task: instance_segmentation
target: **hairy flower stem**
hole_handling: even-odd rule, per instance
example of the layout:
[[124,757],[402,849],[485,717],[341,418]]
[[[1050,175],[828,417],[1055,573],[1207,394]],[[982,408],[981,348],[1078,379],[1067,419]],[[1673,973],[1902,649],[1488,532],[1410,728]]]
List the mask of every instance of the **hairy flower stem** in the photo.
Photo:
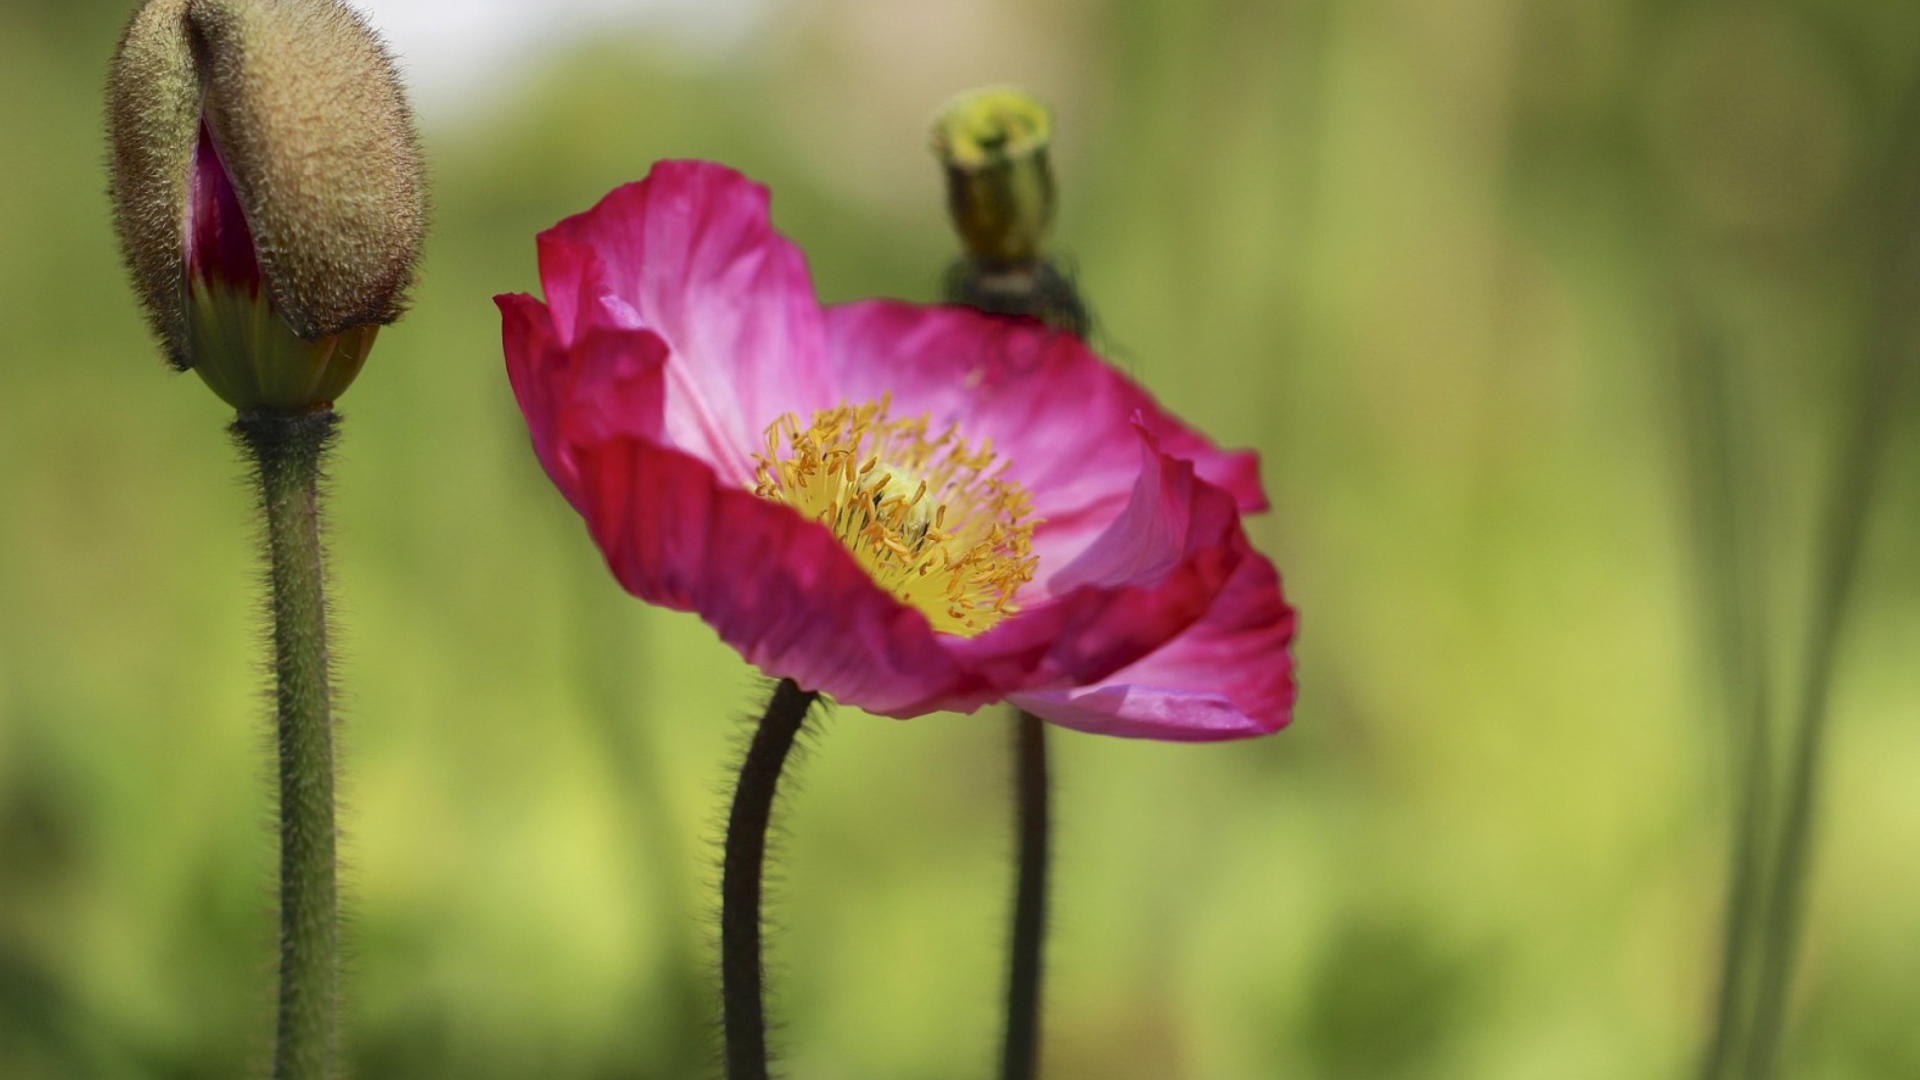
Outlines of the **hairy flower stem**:
[[1038,1074],[1039,1018],[1047,912],[1050,820],[1048,764],[1043,721],[1023,710],[1017,710],[1013,730],[1017,808],[1017,874],[1013,901],[1006,1016],[1001,1073],[1003,1080],[1030,1080]]
[[[1050,852],[1049,772],[1044,724],[1024,710],[1015,710],[1013,737],[1016,808],[1016,873],[1012,906],[1001,1080],[1031,1080],[1038,1075],[1040,1020]],[[949,301],[992,313],[1030,317],[1085,339],[1092,320],[1071,279],[1045,258],[1009,263],[967,257],[956,262],[947,274],[944,291]]]
[[320,534],[319,481],[323,459],[338,421],[330,409],[300,413],[243,411],[230,429],[254,462],[266,519],[274,660],[280,820],[280,978],[273,1074],[275,1080],[330,1080],[335,1074],[337,1037],[338,939],[334,772],[323,549]]
[[729,816],[723,859],[721,931],[723,1019],[727,1080],[769,1080],[769,1064],[763,982],[762,934],[762,885],[768,827],[783,767],[818,693],[802,690],[791,679],[780,680],[752,739],[741,769]]
[[994,314],[1030,317],[1084,339],[1089,335],[1092,320],[1073,281],[1048,258],[1010,262],[964,257],[952,264],[945,278],[943,290],[946,301]]

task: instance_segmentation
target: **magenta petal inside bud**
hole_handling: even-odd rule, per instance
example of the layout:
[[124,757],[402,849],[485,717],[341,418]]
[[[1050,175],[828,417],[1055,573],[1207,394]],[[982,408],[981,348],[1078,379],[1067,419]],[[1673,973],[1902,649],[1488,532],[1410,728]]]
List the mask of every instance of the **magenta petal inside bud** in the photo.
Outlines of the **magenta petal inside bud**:
[[251,296],[258,296],[262,280],[251,231],[209,129],[203,119],[192,170],[187,210],[185,256],[188,280],[204,285],[219,283],[231,289],[243,289]]

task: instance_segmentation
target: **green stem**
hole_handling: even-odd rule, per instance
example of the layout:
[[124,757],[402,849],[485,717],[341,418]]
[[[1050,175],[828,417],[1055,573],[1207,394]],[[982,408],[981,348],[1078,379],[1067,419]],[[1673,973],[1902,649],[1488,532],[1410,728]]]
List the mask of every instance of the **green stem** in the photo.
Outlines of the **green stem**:
[[[1770,743],[1749,739],[1734,748],[1730,756],[1736,794],[1736,819],[1729,860],[1729,873],[1722,943],[1722,968],[1714,1031],[1701,1075],[1706,1080],[1740,1075],[1739,1060],[1734,1054],[1751,1027],[1746,1022],[1754,994],[1753,963],[1763,878],[1765,828],[1770,814],[1772,755]],[[1752,706],[1753,722],[1743,727],[1748,731],[1758,731],[1771,740],[1764,704]]]
[[1001,1071],[1002,1080],[1032,1080],[1037,1075],[1040,1037],[1039,1020],[1047,911],[1050,827],[1049,784],[1044,722],[1023,710],[1015,710],[1013,736],[1015,765],[1017,870],[1011,924],[1006,1018]]
[[721,930],[723,1018],[727,1080],[768,1080],[769,1071],[763,979],[762,936],[763,877],[768,829],[782,769],[818,693],[802,690],[791,679],[781,679],[754,734],[742,766],[728,822],[723,859]]
[[[643,734],[648,729],[632,715],[631,700],[650,673],[645,666],[646,642],[632,618],[632,606],[609,579],[599,559],[582,557],[571,560],[575,626],[581,631],[571,651],[579,661],[573,678],[583,688],[593,734],[610,769],[632,838],[648,857],[641,871],[649,887],[656,918],[662,926],[673,925],[666,915],[680,907],[686,897],[683,851],[673,827],[673,811],[656,751]],[[651,1040],[652,1059],[644,1075],[691,1076],[703,1069],[711,1050],[697,1034],[712,1016],[706,965],[679,932],[663,937],[655,982],[664,998],[647,1002],[648,1022],[637,1029],[636,1037],[646,1041],[648,1031],[660,1034]]]
[[1751,1080],[1770,1080],[1780,1072],[1780,1050],[1803,927],[1831,691],[1843,628],[1853,594],[1871,504],[1909,369],[1914,365],[1912,296],[1920,284],[1920,108],[1920,79],[1909,83],[1898,110],[1886,168],[1877,172],[1889,185],[1878,202],[1884,216],[1868,223],[1879,244],[1875,278],[1878,286],[1848,440],[1838,460],[1829,496],[1807,643],[1807,667],[1797,715],[1785,807],[1764,924],[1749,1061]]
[[1766,633],[1764,581],[1753,536],[1748,443],[1738,435],[1727,356],[1721,338],[1696,314],[1683,323],[1687,333],[1680,366],[1689,433],[1696,554],[1709,646],[1721,674],[1723,705],[1729,715],[1727,746],[1734,806],[1721,951],[1721,969],[1713,1029],[1697,1075],[1703,1080],[1718,1080],[1738,1073],[1737,1052],[1746,1043],[1754,986],[1752,974],[1767,827],[1772,813],[1773,734],[1762,656]]
[[1885,347],[1863,387],[1859,413],[1833,489],[1816,602],[1810,625],[1806,678],[1799,706],[1783,820],[1765,924],[1752,1033],[1751,1077],[1768,1080],[1779,1072],[1778,1057],[1789,992],[1794,977],[1811,865],[1813,822],[1826,740],[1827,716],[1842,629],[1853,591],[1874,483],[1887,439],[1899,367],[1909,360],[1904,347]]
[[242,412],[230,429],[254,462],[265,513],[273,630],[281,853],[280,979],[273,1075],[276,1080],[329,1080],[334,1076],[337,1045],[338,938],[333,752],[323,550],[320,535],[319,482],[323,457],[338,421],[329,409],[305,413]]

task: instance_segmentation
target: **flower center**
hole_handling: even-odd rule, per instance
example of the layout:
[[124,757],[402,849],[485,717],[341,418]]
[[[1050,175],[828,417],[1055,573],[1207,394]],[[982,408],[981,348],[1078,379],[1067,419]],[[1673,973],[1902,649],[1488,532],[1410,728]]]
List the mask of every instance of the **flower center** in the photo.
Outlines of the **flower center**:
[[1030,551],[1033,526],[1030,499],[1020,484],[1001,478],[1011,462],[996,457],[988,443],[973,447],[957,436],[955,425],[932,435],[927,416],[904,420],[890,419],[887,398],[876,402],[817,411],[809,425],[802,427],[793,413],[784,414],[766,429],[766,455],[757,457],[755,494],[783,503],[830,528],[877,584],[925,615],[935,630],[970,637],[983,632],[1016,610],[1012,602],[1019,588],[1032,579],[1037,561]]

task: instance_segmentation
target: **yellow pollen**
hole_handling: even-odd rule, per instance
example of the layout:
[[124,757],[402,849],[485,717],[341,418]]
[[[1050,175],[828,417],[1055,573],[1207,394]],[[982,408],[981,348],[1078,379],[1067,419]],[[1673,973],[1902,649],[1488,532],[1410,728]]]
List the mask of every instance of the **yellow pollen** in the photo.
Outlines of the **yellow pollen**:
[[828,527],[881,587],[924,614],[937,632],[976,636],[1016,611],[1015,593],[1033,578],[1038,559],[1031,554],[1031,502],[1023,487],[1003,477],[1009,465],[985,442],[974,448],[958,437],[957,424],[930,435],[929,418],[890,419],[888,398],[876,402],[817,411],[806,428],[789,412],[765,429],[766,455],[757,457],[755,494],[784,503]]

